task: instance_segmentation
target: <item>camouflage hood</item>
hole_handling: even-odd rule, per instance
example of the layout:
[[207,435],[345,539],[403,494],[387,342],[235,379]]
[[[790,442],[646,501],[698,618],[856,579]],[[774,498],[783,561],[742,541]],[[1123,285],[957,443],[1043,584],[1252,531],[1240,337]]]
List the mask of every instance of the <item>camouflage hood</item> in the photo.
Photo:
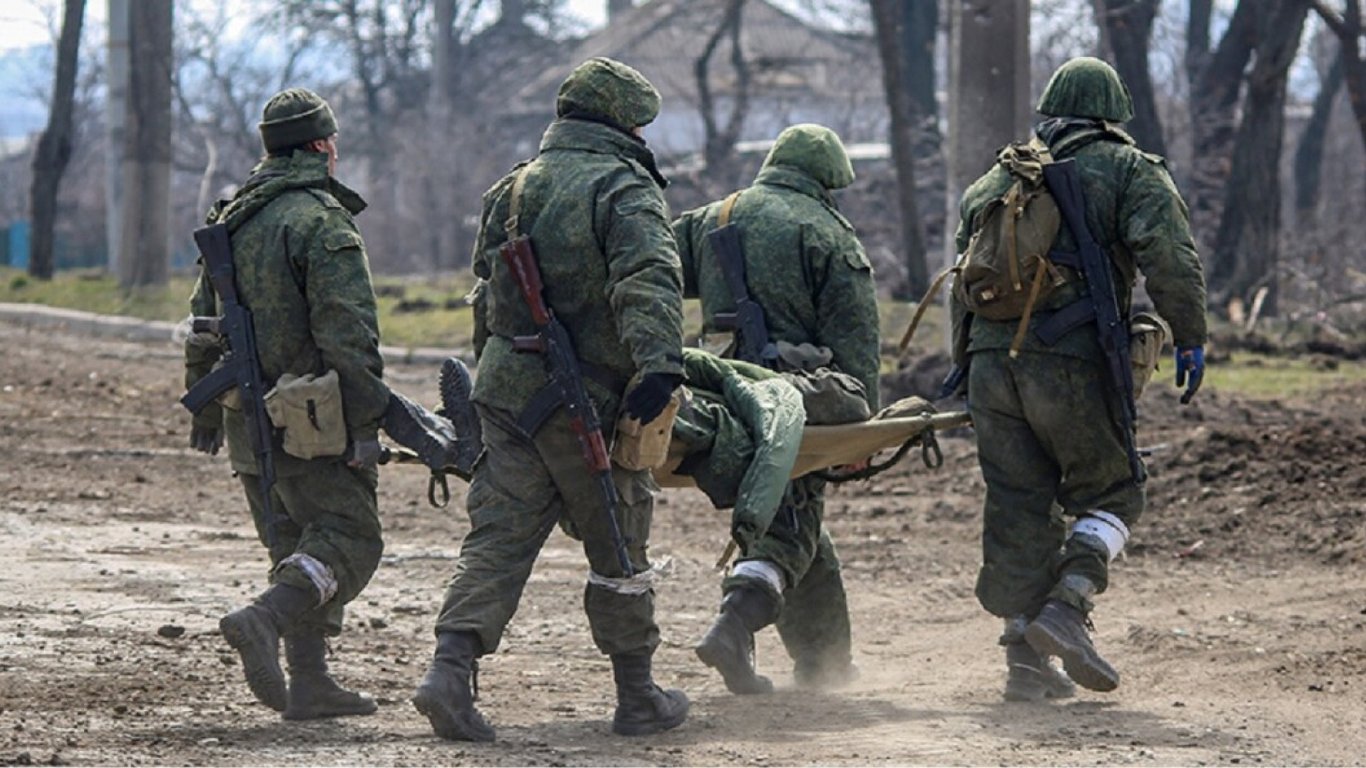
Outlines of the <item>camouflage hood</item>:
[[839,189],[849,186],[854,180],[855,175],[839,136],[831,129],[815,124],[798,124],[787,128],[779,135],[764,162],[762,168],[783,167],[794,169],[809,175],[828,190]]
[[1115,70],[1104,61],[1091,57],[1076,57],[1061,65],[1048,82],[1037,106],[1037,111],[1047,116],[1091,118],[1119,123],[1128,122],[1133,116],[1132,99],[1126,86]]
[[638,71],[620,62],[604,57],[595,57],[578,66],[560,86],[556,106],[557,116],[604,121],[623,129],[629,129],[650,124],[658,114],[660,106],[660,95],[651,83]]

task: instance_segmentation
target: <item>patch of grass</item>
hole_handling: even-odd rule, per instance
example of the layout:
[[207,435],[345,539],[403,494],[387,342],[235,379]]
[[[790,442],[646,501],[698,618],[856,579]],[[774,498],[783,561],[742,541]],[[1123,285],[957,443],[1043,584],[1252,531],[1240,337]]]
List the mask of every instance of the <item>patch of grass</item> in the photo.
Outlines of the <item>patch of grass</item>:
[[148,320],[177,321],[188,313],[187,300],[193,288],[190,276],[174,276],[167,286],[123,291],[115,278],[100,270],[66,270],[47,281],[28,278],[22,270],[6,267],[0,269],[0,302],[33,303],[105,314],[130,316]]
[[[1253,353],[1234,352],[1226,359],[1207,364],[1204,386],[1223,392],[1258,398],[1268,399],[1311,395],[1326,388],[1360,384],[1366,385],[1366,363],[1319,356],[1287,357],[1275,357]],[[1171,365],[1164,361],[1158,376],[1171,377]]]

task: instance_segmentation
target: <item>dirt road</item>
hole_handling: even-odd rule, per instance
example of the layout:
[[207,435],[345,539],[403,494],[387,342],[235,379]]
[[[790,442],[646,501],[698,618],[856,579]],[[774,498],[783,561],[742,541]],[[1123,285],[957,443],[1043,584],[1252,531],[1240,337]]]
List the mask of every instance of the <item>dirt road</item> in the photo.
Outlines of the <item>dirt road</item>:
[[[782,689],[767,698],[734,698],[690,653],[714,612],[720,589],[712,565],[724,543],[725,518],[695,492],[668,492],[658,507],[653,554],[673,566],[657,597],[665,642],[656,659],[660,680],[685,688],[694,701],[690,722],[663,736],[628,740],[609,733],[612,698],[610,666],[593,648],[580,608],[585,567],[574,543],[557,532],[543,553],[503,648],[482,665],[482,708],[499,730],[494,745],[460,745],[438,741],[406,700],[432,651],[431,623],[466,523],[459,497],[446,512],[427,508],[423,470],[387,467],[380,481],[388,550],[334,646],[338,677],[377,695],[383,707],[374,718],[288,724],[252,700],[215,625],[219,616],[260,590],[266,569],[226,461],[193,454],[185,446],[188,420],[175,403],[181,374],[176,348],[41,334],[0,326],[0,764],[936,764],[1362,764],[1366,748],[1366,392],[1341,389],[1302,403],[1243,401],[1202,393],[1200,405],[1180,410],[1166,390],[1145,394],[1141,442],[1153,446],[1151,506],[1094,617],[1099,644],[1124,675],[1120,690],[1047,705],[1003,704],[999,626],[973,599],[981,489],[970,436],[944,437],[946,464],[936,473],[909,462],[892,474],[834,491],[827,515],[847,568],[861,680],[847,690],[815,693],[792,688],[790,666],[771,629],[760,635],[759,661]],[[396,388],[433,402],[435,370],[398,366],[389,374]]]

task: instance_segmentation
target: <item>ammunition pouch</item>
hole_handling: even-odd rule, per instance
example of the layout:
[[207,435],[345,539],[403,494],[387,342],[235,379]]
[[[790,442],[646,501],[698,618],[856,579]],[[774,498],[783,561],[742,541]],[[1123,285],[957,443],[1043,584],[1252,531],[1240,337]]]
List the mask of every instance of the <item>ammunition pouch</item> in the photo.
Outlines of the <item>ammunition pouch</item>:
[[1161,358],[1163,348],[1170,335],[1167,325],[1158,315],[1148,312],[1139,312],[1130,319],[1130,357],[1133,373],[1134,397],[1138,398],[1156,369]]
[[333,369],[321,376],[283,374],[276,385],[265,397],[266,410],[273,426],[283,432],[283,450],[290,455],[302,459],[341,455],[345,452],[348,440],[338,375]]
[[613,462],[622,468],[633,471],[658,469],[666,463],[675,418],[685,399],[687,390],[679,386],[662,412],[648,424],[643,424],[638,420],[623,413],[617,423],[616,436],[612,451]]

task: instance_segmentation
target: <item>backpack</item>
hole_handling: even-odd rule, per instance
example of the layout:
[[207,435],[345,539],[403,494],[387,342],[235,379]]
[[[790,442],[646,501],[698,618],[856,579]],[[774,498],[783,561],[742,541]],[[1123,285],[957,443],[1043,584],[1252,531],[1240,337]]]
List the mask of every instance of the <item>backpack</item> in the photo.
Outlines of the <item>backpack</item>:
[[926,307],[949,274],[954,276],[952,290],[955,299],[968,311],[989,320],[1021,320],[1011,349],[1012,355],[1018,351],[1033,308],[1066,280],[1047,257],[1061,226],[1061,214],[1044,181],[1042,167],[1054,161],[1048,146],[1036,137],[1027,142],[1014,142],[998,152],[997,163],[1009,173],[1012,182],[1003,194],[989,201],[975,219],[973,236],[955,264],[938,275],[918,308],[900,344],[904,351]]

